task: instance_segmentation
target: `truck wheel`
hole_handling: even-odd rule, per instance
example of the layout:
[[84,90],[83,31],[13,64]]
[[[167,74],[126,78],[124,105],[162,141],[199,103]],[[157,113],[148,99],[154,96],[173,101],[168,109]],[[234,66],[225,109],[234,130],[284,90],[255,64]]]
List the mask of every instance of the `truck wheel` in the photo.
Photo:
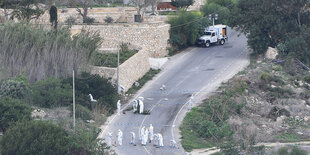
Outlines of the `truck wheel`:
[[205,47],[210,47],[210,42],[208,40],[205,45]]
[[224,45],[225,44],[225,40],[223,38],[220,42],[220,45]]

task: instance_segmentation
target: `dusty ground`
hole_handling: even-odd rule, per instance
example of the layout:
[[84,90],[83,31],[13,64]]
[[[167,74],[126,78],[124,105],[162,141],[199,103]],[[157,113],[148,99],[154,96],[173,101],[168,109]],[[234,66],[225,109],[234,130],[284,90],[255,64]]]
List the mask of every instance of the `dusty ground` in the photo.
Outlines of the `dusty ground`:
[[[233,86],[241,81],[246,83],[247,88],[244,94],[234,97],[234,101],[245,104],[241,114],[231,116],[228,121],[235,133],[233,137],[237,141],[241,141],[247,145],[261,144],[266,146],[265,148],[266,154],[276,154],[278,149],[285,146],[294,145],[302,141],[307,142],[304,144],[298,144],[299,147],[305,150],[310,154],[309,143],[310,145],[310,84],[305,81],[305,77],[310,75],[310,72],[303,69],[294,61],[287,61],[283,63],[277,63],[267,60],[260,59],[258,62],[252,62],[250,66],[227,82],[222,84],[219,90],[223,90]],[[194,150],[189,154],[210,154],[220,151],[216,148],[210,149],[200,149]]]
[[243,110],[241,115],[232,117],[229,119],[229,123],[236,132],[234,136],[237,139],[248,139],[249,143],[266,142],[292,142],[306,140],[310,140],[310,104],[310,85],[302,79],[310,73],[308,73],[293,62],[287,65],[281,65],[273,63],[269,61],[259,61],[232,79],[230,83],[233,83],[239,80],[241,80],[247,83],[248,88],[245,95],[236,97],[235,100],[241,102],[246,102],[246,106]]

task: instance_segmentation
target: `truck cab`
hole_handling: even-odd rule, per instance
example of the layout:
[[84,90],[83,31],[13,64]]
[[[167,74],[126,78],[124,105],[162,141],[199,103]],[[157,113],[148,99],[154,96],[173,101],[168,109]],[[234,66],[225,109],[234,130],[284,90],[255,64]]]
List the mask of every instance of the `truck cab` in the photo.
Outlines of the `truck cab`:
[[203,46],[208,47],[212,44],[219,43],[217,44],[224,45],[227,40],[228,40],[227,33],[227,26],[225,25],[215,25],[213,26],[207,27],[205,30],[204,35],[200,37],[197,41],[197,45],[199,46]]

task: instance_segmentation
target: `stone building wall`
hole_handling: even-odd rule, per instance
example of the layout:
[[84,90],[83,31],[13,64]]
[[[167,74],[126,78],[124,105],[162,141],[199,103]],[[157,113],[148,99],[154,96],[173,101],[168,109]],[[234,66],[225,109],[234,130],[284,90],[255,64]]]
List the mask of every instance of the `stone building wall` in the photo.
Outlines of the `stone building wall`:
[[[149,59],[148,51],[141,49],[143,50],[141,50],[126,61],[120,65],[119,76],[119,84],[123,86],[124,86],[126,92],[127,90],[138,80],[146,74],[150,69]],[[92,69],[91,73],[93,74],[97,74],[108,79],[112,79],[111,80],[112,83],[116,84],[117,78],[117,68],[99,67],[94,66]]]
[[190,6],[189,6],[188,10],[190,11],[195,10],[200,10],[201,6],[203,6],[206,2],[206,0],[194,0],[194,4]]
[[148,52],[150,57],[162,57],[168,54],[167,48],[168,44],[169,34],[170,25],[163,22],[158,22],[154,23],[143,23],[121,24],[97,25],[76,25],[72,26],[72,34],[79,33],[83,28],[99,32],[101,37],[103,38],[103,43],[101,49],[103,51],[107,50],[118,51],[112,49],[117,49],[121,43],[129,43],[136,46],[140,47]]

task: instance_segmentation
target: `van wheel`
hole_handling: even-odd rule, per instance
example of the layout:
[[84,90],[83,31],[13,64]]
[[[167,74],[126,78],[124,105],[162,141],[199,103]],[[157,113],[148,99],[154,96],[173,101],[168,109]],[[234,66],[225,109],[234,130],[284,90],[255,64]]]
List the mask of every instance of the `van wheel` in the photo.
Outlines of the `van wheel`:
[[220,42],[220,45],[224,45],[225,44],[225,40],[223,38]]
[[205,47],[210,47],[210,42],[208,40],[205,45]]

